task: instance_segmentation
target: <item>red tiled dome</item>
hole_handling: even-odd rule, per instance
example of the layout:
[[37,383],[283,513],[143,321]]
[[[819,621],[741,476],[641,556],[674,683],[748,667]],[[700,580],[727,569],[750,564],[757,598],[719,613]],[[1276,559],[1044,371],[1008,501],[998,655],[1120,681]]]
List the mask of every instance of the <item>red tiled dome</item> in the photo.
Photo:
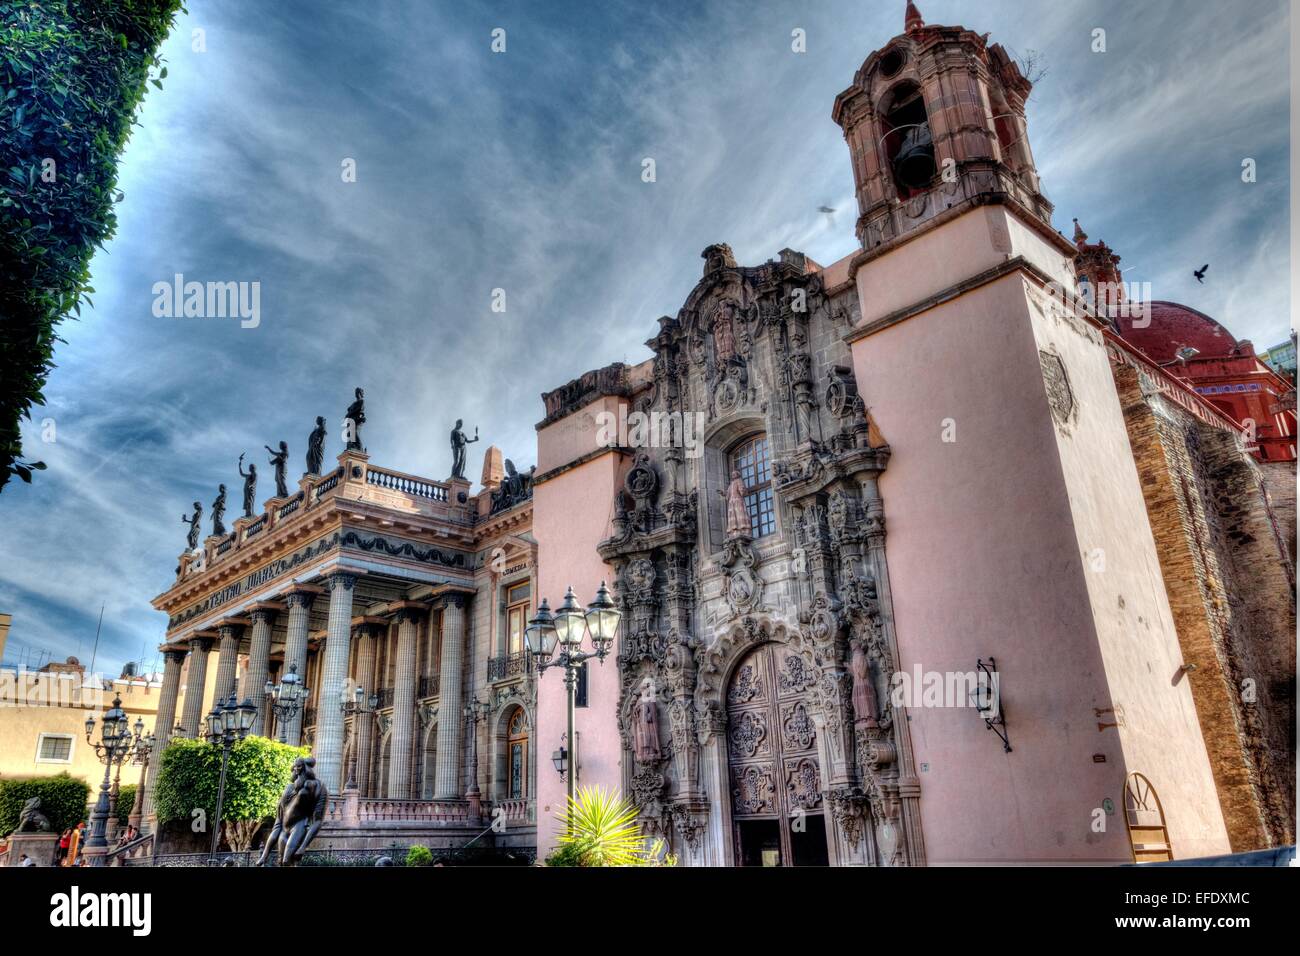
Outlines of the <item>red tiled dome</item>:
[[1177,349],[1189,346],[1198,350],[1197,359],[1230,355],[1237,345],[1237,340],[1222,326],[1209,316],[1184,305],[1162,301],[1151,301],[1150,305],[1150,323],[1144,328],[1134,328],[1137,319],[1120,319],[1119,324],[1122,337],[1157,363],[1171,362],[1177,358]]

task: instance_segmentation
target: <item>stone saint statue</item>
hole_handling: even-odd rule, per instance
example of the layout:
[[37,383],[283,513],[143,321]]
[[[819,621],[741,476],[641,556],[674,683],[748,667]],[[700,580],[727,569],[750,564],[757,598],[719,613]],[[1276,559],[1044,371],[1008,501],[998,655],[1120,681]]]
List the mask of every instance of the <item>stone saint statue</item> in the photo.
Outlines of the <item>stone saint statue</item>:
[[288,456],[287,443],[281,440],[278,452],[268,446],[264,446],[271,456],[270,463],[274,468],[274,476],[276,484],[276,493],[278,498],[287,498],[289,493],[287,487],[285,473]]
[[466,478],[464,472],[466,464],[466,446],[470,443],[479,441],[477,427],[475,431],[475,437],[471,439],[466,437],[463,431],[463,420],[458,419],[450,435],[450,440],[453,453],[453,467],[451,477],[462,479]]
[[643,683],[641,694],[635,706],[634,717],[634,733],[633,748],[637,761],[643,765],[662,758],[662,751],[660,741],[656,700],[649,679]]
[[243,471],[242,463],[245,456],[241,454],[239,460],[239,474],[244,480],[243,497],[244,517],[249,518],[254,517],[254,502],[256,494],[257,475],[255,465],[251,463],[247,472]]
[[224,524],[224,515],[226,507],[227,491],[225,484],[219,484],[219,493],[212,505],[212,535],[217,536],[223,536],[227,533]]
[[201,530],[201,524],[202,508],[200,503],[196,501],[193,504],[194,511],[192,516],[182,515],[182,522],[190,526],[187,535],[187,540],[188,550],[192,551],[197,549],[199,537]]
[[733,307],[728,303],[724,303],[717,311],[713,331],[716,359],[719,365],[724,365],[736,356],[736,348],[733,321]]
[[257,866],[265,866],[273,853],[277,866],[295,866],[323,824],[329,797],[327,787],[314,775],[315,757],[299,757],[294,763],[290,782],[281,796],[275,815],[273,828],[258,860]]
[[719,491],[726,498],[726,517],[725,534],[727,538],[739,536],[749,536],[751,532],[751,522],[745,503],[745,485],[738,470],[733,470],[731,481],[725,492]]
[[326,435],[326,425],[324,417],[317,415],[316,426],[309,436],[306,457],[306,475],[320,476],[324,458],[324,446]]
[[349,406],[346,413],[346,434],[350,437],[345,447],[350,450],[364,451],[361,439],[361,427],[366,421],[364,410],[364,393],[362,388],[358,387],[355,391],[355,399]]
[[871,677],[868,657],[862,640],[854,640],[852,648],[850,667],[853,679],[852,700],[856,721],[861,722],[870,727],[877,726],[876,716],[878,708],[876,693]]

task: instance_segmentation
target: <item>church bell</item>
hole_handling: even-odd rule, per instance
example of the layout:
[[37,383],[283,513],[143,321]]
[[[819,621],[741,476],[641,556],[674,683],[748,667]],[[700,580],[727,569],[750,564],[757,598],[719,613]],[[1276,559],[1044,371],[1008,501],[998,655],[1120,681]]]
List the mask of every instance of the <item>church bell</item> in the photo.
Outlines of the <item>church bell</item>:
[[936,169],[934,147],[927,122],[909,128],[893,165],[896,180],[901,184],[911,189],[922,189],[928,187],[934,177]]

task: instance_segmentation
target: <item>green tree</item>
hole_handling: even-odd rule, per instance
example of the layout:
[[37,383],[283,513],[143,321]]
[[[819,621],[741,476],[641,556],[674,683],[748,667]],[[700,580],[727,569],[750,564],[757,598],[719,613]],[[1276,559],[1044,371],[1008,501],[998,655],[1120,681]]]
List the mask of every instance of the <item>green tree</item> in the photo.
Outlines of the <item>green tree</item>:
[[64,773],[54,776],[0,780],[0,835],[7,835],[16,829],[23,804],[31,797],[39,797],[41,801],[40,811],[49,819],[53,832],[61,832],[86,818],[90,787],[85,781]]
[[115,807],[115,814],[120,826],[127,826],[129,816],[133,808],[138,784],[120,784]]
[[[293,747],[255,735],[235,744],[229,758],[222,815],[224,839],[233,850],[242,851],[249,848],[257,831],[265,821],[273,817],[280,797],[290,778],[294,760],[309,753],[307,747]],[[206,828],[215,818],[221,766],[221,749],[200,740],[174,739],[163,752],[155,792],[155,806],[160,822],[180,821]]]
[[413,845],[408,850],[405,860],[405,865],[409,867],[423,866],[427,866],[431,864],[433,860],[433,855],[431,850],[427,847],[420,845]]
[[156,52],[183,6],[181,0],[13,0],[0,5],[0,490],[14,473],[27,482],[43,462],[21,462],[20,421],[30,417],[30,405],[45,403],[42,389],[52,365],[57,325],[70,312],[78,315],[82,301],[90,303],[89,264],[95,250],[111,237],[117,225],[113,205],[123,197],[116,187],[117,164],[149,82],[159,87],[166,71]]
[[674,865],[675,858],[664,855],[662,840],[650,840],[643,835],[637,818],[638,808],[615,791],[592,787],[582,787],[569,803],[566,811],[556,816],[564,823],[564,829],[557,839],[558,847],[545,861],[547,866],[608,867]]

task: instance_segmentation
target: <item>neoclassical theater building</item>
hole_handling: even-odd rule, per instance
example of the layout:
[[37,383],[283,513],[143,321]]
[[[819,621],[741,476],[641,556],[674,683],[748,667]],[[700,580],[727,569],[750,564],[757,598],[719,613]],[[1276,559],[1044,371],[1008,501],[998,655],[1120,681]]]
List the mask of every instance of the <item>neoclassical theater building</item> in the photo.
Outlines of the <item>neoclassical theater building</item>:
[[[171,733],[196,737],[214,700],[250,698],[260,709],[254,733],[313,748],[318,775],[334,794],[321,846],[360,847],[415,843],[444,848],[462,846],[496,822],[488,841],[504,847],[535,847],[535,757],[530,742],[535,692],[523,638],[535,573],[529,476],[505,472],[499,450],[488,449],[480,494],[463,478],[433,481],[382,468],[358,448],[343,451],[333,471],[303,475],[293,495],[269,499],[260,515],[236,519],[230,533],[210,536],[196,549],[182,554],[175,582],[154,604],[169,616],[157,729],[162,747]],[[264,692],[267,680],[279,683],[291,669],[310,693],[296,712],[278,711]],[[144,812],[150,813],[157,768],[151,766]],[[181,691],[210,684],[210,697]],[[207,668],[216,667],[215,683],[206,681]]]
[[[550,759],[563,746],[579,784],[616,788],[637,803],[641,821],[685,865],[914,865],[983,862],[1119,862],[1197,857],[1293,842],[1295,810],[1295,392],[1207,316],[1167,302],[1152,310],[1097,291],[1118,275],[1118,255],[1077,228],[1071,240],[1055,228],[1026,134],[1028,81],[1002,47],[968,28],[929,25],[909,2],[903,32],[869,55],[833,105],[856,183],[858,250],[828,266],[791,249],[747,267],[722,243],[704,250],[702,276],[677,313],[647,324],[650,359],[601,367],[543,395],[534,472],[505,474],[489,448],[481,488],[399,474],[346,450],[332,473],[304,476],[296,493],[182,556],[175,585],[155,603],[170,616],[160,725],[180,683],[217,667],[217,693],[240,684],[257,701],[263,681],[294,664],[313,690],[312,704],[283,731],[310,744],[333,794],[325,842],[460,840],[497,815],[504,845],[553,847],[566,782]],[[562,675],[535,671],[521,633],[544,597],[554,608],[571,585],[584,604],[607,579],[623,613],[613,656],[586,664],[569,742]],[[1201,350],[1219,349],[1268,421],[1250,424],[1169,359],[1200,320]],[[195,702],[175,722],[192,735],[203,708]],[[379,705],[346,703],[359,684]]]

